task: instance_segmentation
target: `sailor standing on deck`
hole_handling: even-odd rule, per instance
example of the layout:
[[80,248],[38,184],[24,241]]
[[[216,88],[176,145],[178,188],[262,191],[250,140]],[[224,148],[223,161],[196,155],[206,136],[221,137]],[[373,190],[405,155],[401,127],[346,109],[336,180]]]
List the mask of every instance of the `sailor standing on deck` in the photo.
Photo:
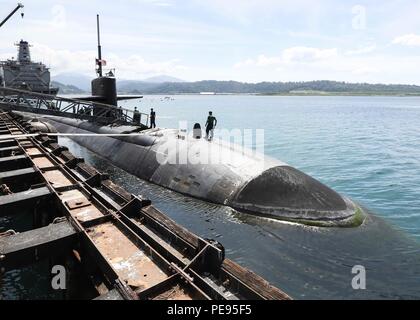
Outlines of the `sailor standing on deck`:
[[141,121],[141,115],[139,111],[138,112],[137,107],[134,108],[133,119],[133,123],[139,125]]
[[210,141],[213,139],[214,133],[214,128],[216,127],[217,123],[217,119],[214,117],[212,112],[210,110],[209,115],[206,124],[206,138],[209,142]]
[[156,122],[155,124],[156,118],[156,113],[153,108],[151,108],[150,119],[150,128],[156,128]]

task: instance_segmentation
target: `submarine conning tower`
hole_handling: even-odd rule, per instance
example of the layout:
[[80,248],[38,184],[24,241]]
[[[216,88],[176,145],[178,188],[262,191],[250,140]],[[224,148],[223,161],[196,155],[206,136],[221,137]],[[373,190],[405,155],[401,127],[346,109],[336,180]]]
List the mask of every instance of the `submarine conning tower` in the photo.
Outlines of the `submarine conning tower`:
[[117,98],[116,79],[113,77],[104,76],[100,76],[99,78],[93,79],[91,83],[91,87],[92,95],[101,97],[101,103],[110,105],[117,106]]

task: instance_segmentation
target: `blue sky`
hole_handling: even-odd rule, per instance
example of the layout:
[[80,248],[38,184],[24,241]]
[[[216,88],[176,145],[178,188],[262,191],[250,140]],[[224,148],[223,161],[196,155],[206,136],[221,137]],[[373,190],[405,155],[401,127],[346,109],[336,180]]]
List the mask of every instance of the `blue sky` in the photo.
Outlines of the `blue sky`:
[[[285,0],[125,0],[118,1],[80,0],[22,0],[25,6],[25,19],[16,14],[0,31],[0,58],[5,59],[16,54],[13,44],[22,38],[33,44],[32,53],[34,60],[41,60],[50,66],[53,74],[73,72],[94,76],[94,58],[96,54],[96,13],[101,14],[103,52],[109,67],[117,68],[117,77],[127,79],[140,79],[159,74],[165,74],[191,81],[204,79],[233,80],[252,82],[265,81],[301,81],[322,79],[355,82],[405,83],[420,84],[420,74],[417,69],[420,65],[420,1],[412,0],[377,1]],[[0,17],[6,16],[16,5],[16,0],[0,0]]]

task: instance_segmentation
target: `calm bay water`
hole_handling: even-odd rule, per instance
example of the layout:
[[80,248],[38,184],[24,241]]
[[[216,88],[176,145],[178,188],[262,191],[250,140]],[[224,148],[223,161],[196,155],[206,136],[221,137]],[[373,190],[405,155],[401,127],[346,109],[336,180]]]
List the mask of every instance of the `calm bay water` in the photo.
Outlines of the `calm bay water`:
[[[141,102],[131,101],[122,105],[130,108],[139,107],[142,112],[147,112],[151,106],[157,111],[157,124],[161,127],[177,128],[180,121],[188,121],[190,129],[196,121],[204,124],[208,111],[212,109],[219,122],[219,128],[265,129],[265,153],[281,160],[313,176],[339,192],[352,198],[372,212],[364,226],[352,229],[316,228],[287,224],[243,214],[224,206],[212,204],[186,197],[141,180],[117,168],[68,139],[60,139],[60,143],[69,146],[71,151],[110,175],[112,179],[133,193],[148,196],[156,206],[181,224],[203,237],[216,239],[224,245],[228,257],[253,270],[297,299],[352,299],[375,298],[385,299],[420,298],[420,98],[378,97],[270,97],[248,96],[175,96],[173,101],[156,96],[146,96]],[[367,271],[367,290],[353,290],[351,268],[356,265],[364,265]],[[21,291],[18,295],[26,297]]]
[[179,121],[188,121],[190,128],[196,121],[204,125],[208,111],[212,110],[218,119],[220,128],[265,129],[265,153],[281,160],[313,176],[338,191],[351,197],[420,240],[420,98],[392,97],[272,97],[250,96],[176,96],[174,101],[162,101],[162,97],[147,96],[141,103],[131,102],[126,106],[140,105],[141,111],[148,112],[148,107],[153,106],[158,114],[158,125],[162,127],[179,127]]
[[[225,207],[215,206],[178,196],[180,207],[172,205],[173,194],[163,189],[160,196],[154,196],[154,192],[148,192],[161,208],[172,215],[176,220],[202,235],[217,237],[228,249],[232,258],[256,271],[297,298],[375,298],[420,297],[420,98],[392,97],[274,97],[252,96],[175,96],[169,101],[156,96],[146,96],[141,103],[129,102],[127,107],[140,106],[140,111],[147,112],[150,107],[154,107],[158,114],[158,127],[179,127],[179,121],[188,121],[190,129],[196,121],[204,125],[208,110],[213,111],[219,122],[219,128],[265,129],[265,153],[286,162],[318,179],[339,192],[352,198],[374,213],[366,225],[358,229],[323,229],[305,228],[265,221],[238,213]],[[358,263],[368,268],[368,289],[364,292],[352,290],[350,284],[351,277],[350,268]],[[141,193],[144,187],[133,188]]]

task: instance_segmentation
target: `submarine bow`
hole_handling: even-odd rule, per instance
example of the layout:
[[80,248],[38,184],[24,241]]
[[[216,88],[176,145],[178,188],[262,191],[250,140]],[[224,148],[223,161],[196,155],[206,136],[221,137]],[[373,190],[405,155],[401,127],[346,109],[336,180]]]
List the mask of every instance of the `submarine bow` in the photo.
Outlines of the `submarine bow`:
[[[229,206],[239,211],[272,218],[316,226],[337,226],[350,227],[362,224],[365,216],[361,208],[351,201],[310,176],[278,160],[250,150],[244,152],[243,148],[221,141],[209,142],[203,139],[195,139],[191,137],[179,139],[180,131],[175,129],[151,129],[142,131],[141,135],[114,137],[71,136],[76,142],[108,160],[115,165],[145,180],[183,194],[207,201]],[[62,133],[86,133],[117,134],[137,131],[135,126],[99,126],[87,121],[49,116],[43,116],[43,120],[48,122]],[[183,164],[158,161],[163,145],[174,151],[177,158],[187,149],[193,149],[198,158],[202,153],[218,154],[223,155],[229,149],[232,155],[228,162],[211,164]]]
[[230,205],[235,208],[249,212],[257,212],[264,215],[281,218],[287,220],[305,222],[309,224],[327,224],[351,219],[358,209],[354,203],[343,197],[333,190],[310,176],[290,166],[276,166],[265,171],[245,184],[237,193],[231,201]]

